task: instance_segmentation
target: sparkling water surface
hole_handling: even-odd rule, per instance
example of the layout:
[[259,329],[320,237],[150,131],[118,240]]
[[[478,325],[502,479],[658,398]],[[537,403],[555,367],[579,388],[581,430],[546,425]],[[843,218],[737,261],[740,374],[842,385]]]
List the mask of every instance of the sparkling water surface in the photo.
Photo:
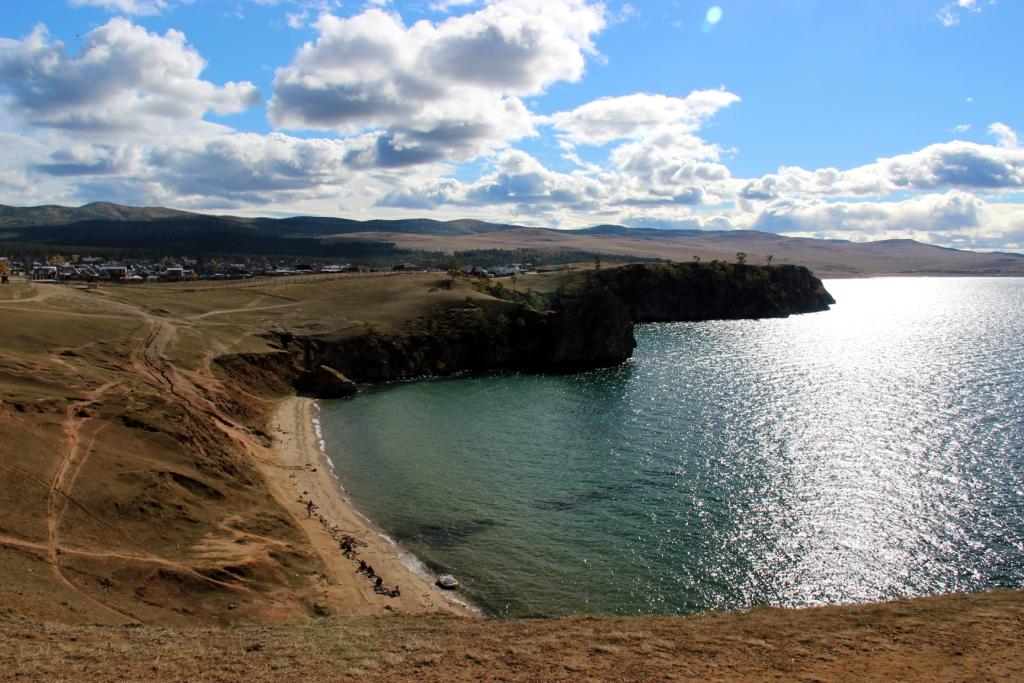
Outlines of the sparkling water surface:
[[348,400],[321,402],[326,447],[355,505],[434,570],[454,573],[471,601],[493,614],[523,616],[578,613],[629,614],[683,613],[766,605],[799,606],[1024,585],[1024,279],[883,279],[826,281],[838,302],[831,311],[777,320],[638,325],[635,357],[618,368],[564,376],[507,374],[392,385]]

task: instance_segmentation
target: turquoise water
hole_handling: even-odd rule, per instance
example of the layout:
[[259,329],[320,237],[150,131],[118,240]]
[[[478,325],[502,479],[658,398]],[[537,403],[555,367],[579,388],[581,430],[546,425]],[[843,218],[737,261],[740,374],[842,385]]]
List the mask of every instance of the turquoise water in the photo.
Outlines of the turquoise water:
[[328,450],[355,505],[434,570],[455,573],[470,601],[497,615],[685,613],[765,604],[799,606],[1024,584],[1024,279],[918,279],[833,280],[825,284],[839,302],[832,311],[777,320],[647,325],[638,327],[636,357],[618,368],[564,376],[509,374],[400,384],[320,406]]

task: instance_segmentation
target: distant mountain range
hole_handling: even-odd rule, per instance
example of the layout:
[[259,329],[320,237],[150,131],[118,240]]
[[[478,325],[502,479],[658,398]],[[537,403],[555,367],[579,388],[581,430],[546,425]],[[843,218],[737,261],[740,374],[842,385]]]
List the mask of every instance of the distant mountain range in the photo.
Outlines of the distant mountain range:
[[855,242],[792,237],[755,231],[666,230],[604,225],[578,230],[556,230],[464,219],[448,221],[414,219],[358,221],[339,218],[304,216],[279,219],[208,215],[158,207],[132,207],[100,201],[79,207],[50,206],[18,207],[0,205],[0,236],[9,243],[73,247],[134,249],[180,254],[203,252],[291,255],[327,258],[357,258],[362,254],[381,254],[394,249],[444,252],[494,250],[573,251],[681,261],[700,259],[735,260],[737,252],[745,252],[750,263],[794,263],[808,266],[823,278],[877,275],[1024,275],[1024,254],[957,250],[906,240]]
[[192,221],[209,226],[220,225],[226,229],[253,228],[264,234],[274,234],[280,236],[310,236],[331,235],[360,232],[386,232],[443,235],[465,235],[519,228],[519,226],[466,219],[443,221],[424,219],[377,220],[361,221],[328,217],[302,216],[279,219],[224,216],[196,213],[160,207],[133,207],[106,202],[96,202],[78,207],[51,205],[32,207],[17,207],[0,205],[0,228],[52,227],[90,221],[145,223],[151,222],[166,225],[166,221],[172,221],[176,224]]

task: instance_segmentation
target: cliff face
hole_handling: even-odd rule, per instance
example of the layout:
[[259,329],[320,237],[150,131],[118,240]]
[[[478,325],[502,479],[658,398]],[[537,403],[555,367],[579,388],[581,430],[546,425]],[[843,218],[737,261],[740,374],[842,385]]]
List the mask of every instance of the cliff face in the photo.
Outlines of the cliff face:
[[435,375],[496,370],[571,371],[615,365],[629,358],[636,345],[633,330],[635,323],[776,317],[825,310],[834,301],[820,282],[805,268],[790,266],[767,267],[717,263],[634,265],[576,274],[550,298],[548,310],[537,310],[519,302],[498,300],[440,311],[408,323],[403,334],[372,333],[344,338],[274,333],[268,336],[280,353],[225,356],[217,361],[230,374],[260,388],[279,393],[295,390],[331,397],[352,395],[354,382],[372,383]]
[[783,317],[793,314],[823,311],[835,302],[822,283],[805,268],[797,266],[759,266],[714,262],[637,265],[630,265],[599,272],[593,276],[626,304],[632,320],[638,323],[696,321],[720,319],[749,319]]

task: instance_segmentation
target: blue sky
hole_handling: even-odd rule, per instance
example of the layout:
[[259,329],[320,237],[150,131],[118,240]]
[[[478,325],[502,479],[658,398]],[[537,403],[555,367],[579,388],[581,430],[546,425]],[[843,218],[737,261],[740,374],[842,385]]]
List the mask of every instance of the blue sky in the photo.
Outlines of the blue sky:
[[241,214],[472,217],[563,227],[609,222],[638,226],[749,229],[861,240],[900,237],[969,248],[1024,250],[1024,156],[1017,132],[1024,129],[1016,35],[1024,24],[1024,4],[1003,0],[912,0],[856,3],[798,0],[728,2],[541,0],[338,2],[330,0],[53,0],[0,5],[0,140],[8,151],[0,161],[0,203],[79,203],[107,200]]

